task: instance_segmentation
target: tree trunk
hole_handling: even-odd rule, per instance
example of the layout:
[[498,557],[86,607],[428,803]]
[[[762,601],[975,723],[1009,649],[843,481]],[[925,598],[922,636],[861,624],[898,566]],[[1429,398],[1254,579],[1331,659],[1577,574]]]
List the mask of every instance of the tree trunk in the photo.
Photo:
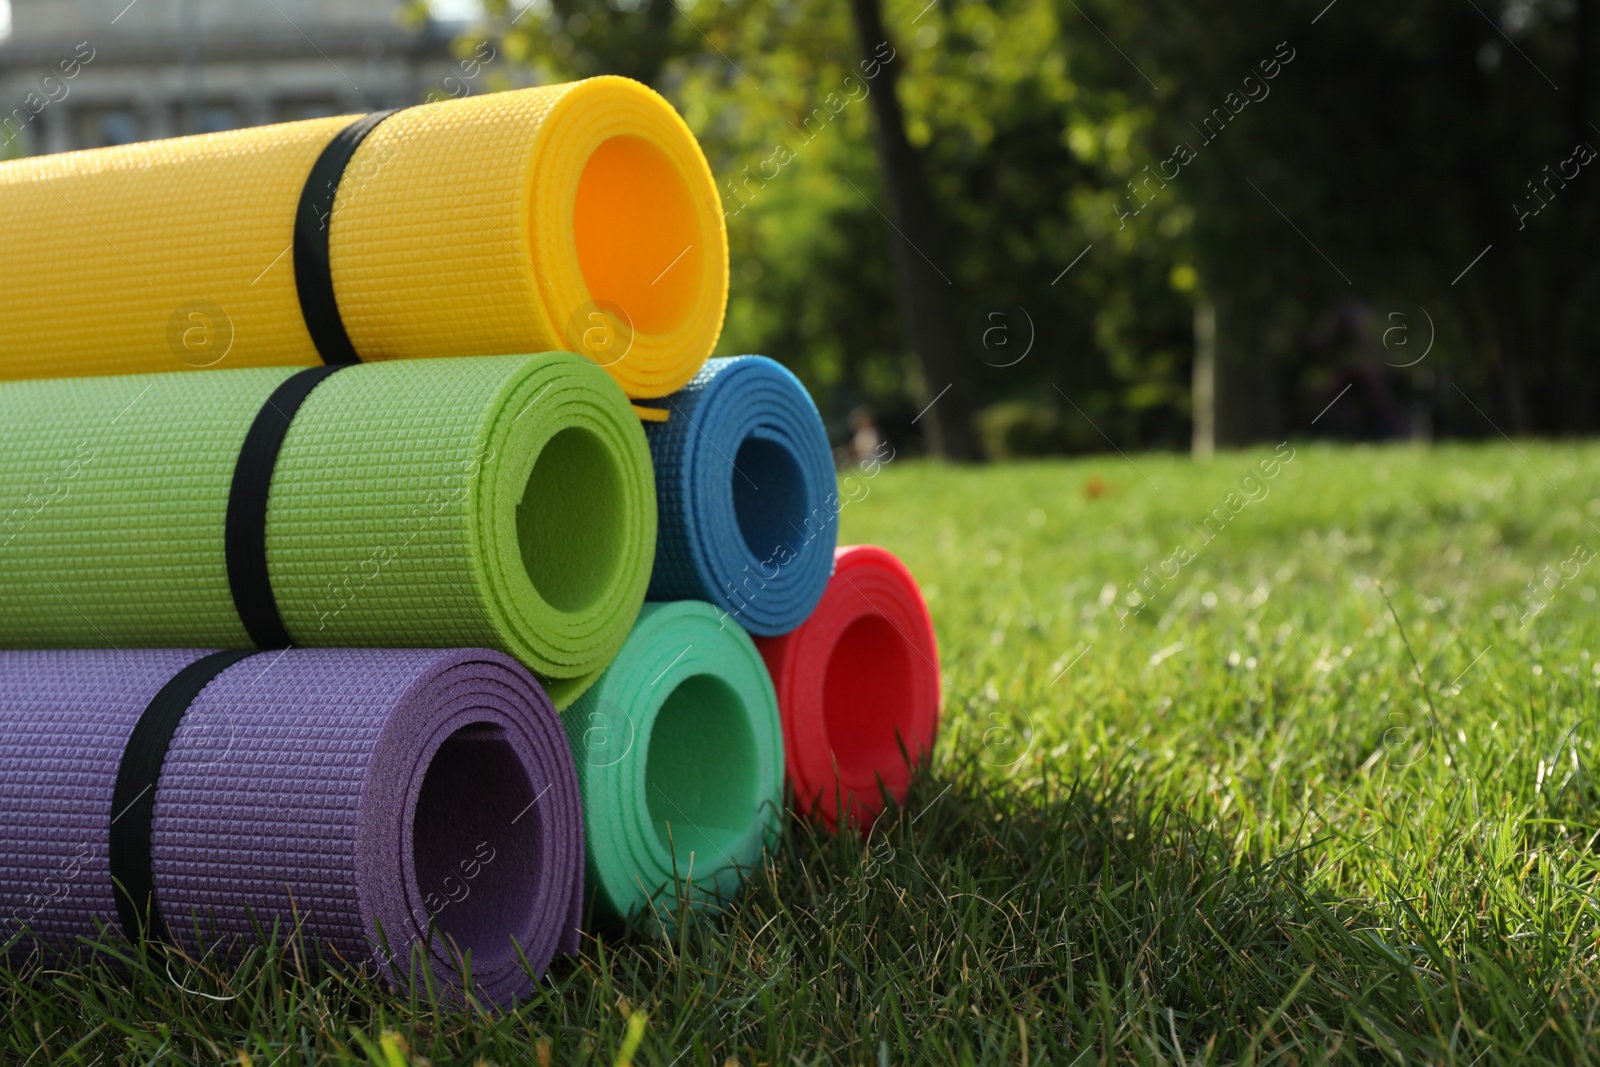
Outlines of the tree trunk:
[[1216,313],[1215,306],[1207,296],[1201,295],[1194,308],[1194,349],[1191,392],[1192,400],[1192,457],[1201,461],[1210,460],[1214,454],[1216,441]]
[[881,18],[880,0],[850,0],[854,23],[866,64],[881,64],[881,74],[870,95],[876,120],[875,144],[880,173],[889,196],[893,228],[898,231],[890,235],[899,308],[906,336],[923,371],[921,404],[929,405],[919,419],[924,427],[930,452],[955,460],[974,459],[971,421],[974,399],[972,370],[953,316],[954,284],[940,265],[945,262],[941,223],[920,153],[910,144],[896,90],[900,67]]
[[1259,338],[1251,334],[1247,326],[1255,318],[1244,309],[1243,298],[1225,291],[1210,293],[1213,373],[1213,447],[1234,448],[1247,446],[1263,440],[1278,439],[1282,426],[1278,366],[1260,350]]
[[[1472,243],[1460,247],[1464,255],[1475,255],[1481,247],[1483,258],[1460,283],[1464,293],[1474,297],[1490,316],[1485,335],[1495,348],[1495,358],[1485,364],[1494,396],[1479,395],[1472,400],[1490,418],[1490,431],[1524,434],[1528,428],[1528,407],[1521,366],[1523,339],[1518,326],[1517,278],[1513,258],[1517,243],[1510,223],[1515,215],[1494,179],[1496,154],[1502,149],[1476,126],[1465,146],[1465,171],[1471,227],[1477,231]],[[1471,29],[1459,36],[1477,46],[1462,51],[1452,64],[1460,98],[1468,113],[1487,114],[1491,102],[1491,89],[1485,73],[1471,58],[1484,41],[1493,40],[1464,9],[1455,15]]]
[[660,89],[665,88],[659,84],[660,76],[671,50],[673,21],[677,5],[671,0],[652,0],[646,11],[645,18],[647,28],[641,44],[641,53],[637,63],[636,80]]
[[1593,74],[1594,51],[1600,44],[1600,11],[1595,0],[1577,0],[1574,27],[1575,44],[1571,93],[1567,100],[1568,119],[1574,140],[1593,144],[1594,129],[1588,125],[1592,115]]

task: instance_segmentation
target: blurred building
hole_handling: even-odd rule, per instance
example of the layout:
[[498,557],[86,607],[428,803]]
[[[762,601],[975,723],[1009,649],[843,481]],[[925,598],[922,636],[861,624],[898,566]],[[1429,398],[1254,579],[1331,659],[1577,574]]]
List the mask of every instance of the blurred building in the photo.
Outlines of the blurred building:
[[10,0],[11,34],[0,42],[0,123],[6,123],[25,153],[55,152],[326,115],[359,112],[417,102],[455,68],[448,42],[460,26],[431,22],[421,29],[406,29],[397,21],[398,0],[80,0]]

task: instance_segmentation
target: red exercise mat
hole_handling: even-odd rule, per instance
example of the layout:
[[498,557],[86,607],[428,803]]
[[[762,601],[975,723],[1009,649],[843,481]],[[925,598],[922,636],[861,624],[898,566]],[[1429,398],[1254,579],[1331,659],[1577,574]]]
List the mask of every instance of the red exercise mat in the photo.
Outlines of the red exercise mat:
[[841,802],[847,810],[847,820],[866,826],[884,808],[884,792],[903,800],[913,764],[928,756],[937,731],[940,705],[940,673],[933,624],[914,578],[896,557],[878,546],[844,546],[835,551],[834,572],[816,609],[800,627],[782,636],[756,639],[777,691],[783,727],[787,769],[800,815],[819,814],[829,825],[838,826]]

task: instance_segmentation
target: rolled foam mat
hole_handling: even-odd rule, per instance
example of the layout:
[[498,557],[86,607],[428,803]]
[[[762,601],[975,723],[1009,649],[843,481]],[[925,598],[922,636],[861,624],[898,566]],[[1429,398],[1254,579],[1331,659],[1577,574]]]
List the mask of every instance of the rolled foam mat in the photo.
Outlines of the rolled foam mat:
[[519,955],[539,974],[557,952],[575,952],[582,888],[582,813],[571,753],[550,702],[527,671],[502,654],[481,650],[291,650],[251,654],[169,650],[0,651],[0,938],[14,953],[67,952],[102,930],[171,941],[192,954],[252,942],[258,930],[284,937],[297,925],[307,947],[405,984],[424,956],[445,983],[460,987],[460,959],[468,952],[474,992],[501,1004],[532,989]]
[[708,906],[730,899],[765,848],[775,846],[781,815],[784,756],[777,704],[770,679],[751,638],[738,627],[721,624],[717,610],[702,602],[647,604],[617,658],[597,684],[562,715],[576,760],[584,803],[589,883],[598,914],[611,918],[650,913],[668,924],[681,894],[693,906]]
[[691,132],[667,102],[637,81],[609,77],[431,103],[387,113],[319,119],[11,161],[0,167],[0,287],[12,311],[0,336],[0,378],[20,378],[493,354],[568,349],[593,357],[635,397],[662,397],[690,380],[716,344],[727,296],[727,246],[719,197],[708,166]]
[[837,549],[834,573],[818,606],[805,623],[789,634],[756,641],[775,684],[782,716],[787,766],[797,812],[819,816],[830,825],[838,826],[842,801],[846,821],[866,825],[884,808],[884,792],[903,800],[913,765],[930,753],[937,731],[940,708],[940,674],[935,636],[927,608],[913,576],[895,556],[878,546],[848,546]]
[[627,636],[647,586],[656,532],[653,480],[644,434],[626,398],[610,377],[576,354],[556,353],[292,370],[281,368],[0,383],[0,523],[0,647],[491,647],[510,653],[538,674],[561,707],[598,676]]
[[761,356],[711,360],[683,391],[665,399],[668,420],[645,427],[656,471],[659,534],[648,596],[650,600],[702,599],[715,605],[755,635],[776,635],[798,627],[820,600],[831,570],[837,535],[839,505],[831,449],[819,412],[801,382],[783,366]]

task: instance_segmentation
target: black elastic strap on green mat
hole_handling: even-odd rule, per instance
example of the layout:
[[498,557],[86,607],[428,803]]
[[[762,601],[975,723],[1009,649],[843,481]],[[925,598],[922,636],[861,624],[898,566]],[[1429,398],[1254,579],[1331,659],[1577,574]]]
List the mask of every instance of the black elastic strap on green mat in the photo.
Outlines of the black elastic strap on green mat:
[[[152,856],[152,831],[156,787],[170,743],[185,713],[203,688],[227,667],[256,653],[249,651],[221,651],[205,656],[184,667],[157,692],[136,722],[124,749],[112,795],[108,858],[122,930],[130,941],[137,941],[144,932],[145,913],[155,914]],[[152,936],[162,937],[159,928]]]
[[268,499],[276,461],[292,420],[306,398],[321,381],[350,364],[329,364],[300,371],[284,380],[267,399],[253,421],[241,447],[229,493],[225,521],[225,561],[230,590],[240,618],[252,641],[261,649],[285,648],[292,644],[272,593],[268,569],[265,540]]
[[310,171],[301,192],[293,232],[293,257],[297,291],[303,318],[317,350],[327,365],[360,362],[344,327],[337,304],[332,281],[329,248],[331,213],[343,174],[360,144],[378,125],[401,108],[368,113],[340,131],[323,150]]

